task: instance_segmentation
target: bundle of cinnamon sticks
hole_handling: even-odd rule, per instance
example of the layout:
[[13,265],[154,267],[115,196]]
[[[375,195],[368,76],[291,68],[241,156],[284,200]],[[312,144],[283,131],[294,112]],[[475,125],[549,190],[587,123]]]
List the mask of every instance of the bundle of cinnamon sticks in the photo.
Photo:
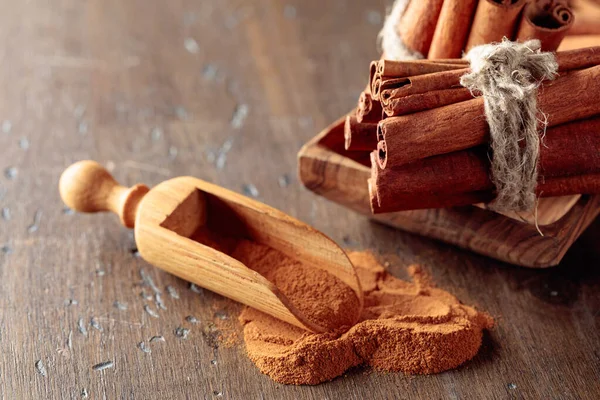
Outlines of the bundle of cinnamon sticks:
[[[489,128],[486,121],[483,99],[460,85],[460,78],[470,72],[468,61],[455,58],[458,46],[448,51],[449,44],[440,45],[435,42],[437,35],[433,34],[428,50],[433,59],[402,61],[379,60],[371,63],[368,86],[360,96],[357,108],[347,116],[344,135],[346,149],[357,154],[370,154],[372,175],[368,183],[373,213],[380,213],[416,209],[460,206],[492,201],[496,194],[490,175]],[[546,123],[538,166],[539,174],[537,195],[542,197],[589,193],[600,193],[600,101],[596,98],[600,90],[600,46],[555,53],[559,71],[556,80],[544,82],[538,93],[539,118]],[[467,15],[467,5],[476,10],[472,28],[467,24],[464,44],[496,40],[477,27],[477,19],[480,13],[488,16],[484,20],[497,21],[499,13],[504,24],[511,9],[521,7],[513,21],[514,37],[525,30],[524,25],[540,23],[535,10],[543,10],[543,14],[571,24],[572,16],[566,3],[561,1],[478,1],[423,0],[430,5],[425,16],[435,13],[435,4],[439,4],[434,33],[445,26],[446,32],[454,32],[456,13]],[[531,36],[540,38],[552,52],[559,45],[564,33],[549,35],[533,31]],[[414,0],[409,3],[400,26],[406,26],[411,12],[417,12]],[[485,31],[500,29],[499,25],[490,24]],[[401,34],[404,40],[411,37],[405,32]]]

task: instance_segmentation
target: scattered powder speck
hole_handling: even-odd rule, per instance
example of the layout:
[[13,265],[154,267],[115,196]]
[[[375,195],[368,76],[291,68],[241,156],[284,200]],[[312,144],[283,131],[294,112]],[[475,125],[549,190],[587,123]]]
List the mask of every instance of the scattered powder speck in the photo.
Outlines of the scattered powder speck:
[[197,284],[191,283],[190,284],[190,289],[194,292],[200,294],[204,293],[203,292],[203,289],[196,285]]
[[90,321],[90,325],[95,329],[98,331],[103,332],[103,328],[102,327],[98,321],[95,317],[92,317]]
[[74,213],[74,212],[71,208],[67,207],[63,207],[62,213],[66,215],[73,215]]
[[162,299],[162,297],[160,293],[155,293],[154,300],[155,298],[155,303],[158,308],[163,310],[167,310],[167,309]]
[[36,371],[37,370],[39,374],[45,377],[47,374],[47,372],[44,364],[42,360],[39,360],[35,362]]
[[157,336],[154,336],[148,341],[152,343],[155,342],[166,342],[165,338],[161,335],[155,335]]
[[151,130],[151,139],[154,141],[159,141],[162,136],[162,130],[158,127],[156,127]]
[[114,301],[113,306],[119,310],[123,311],[128,309],[127,304],[119,302],[120,301]]
[[255,198],[259,196],[259,191],[255,185],[250,183],[248,184],[244,184],[242,188],[243,192],[246,196],[250,196]]
[[83,135],[87,133],[89,129],[89,126],[87,122],[85,121],[80,121],[78,125],[78,132]]
[[249,113],[249,107],[247,104],[241,103],[243,104],[239,104],[235,107],[231,121],[231,126],[235,129],[237,129],[241,128],[245,120]]
[[178,151],[177,147],[173,146],[170,146],[168,151],[169,157],[172,161],[173,160],[177,157],[178,153]]
[[179,294],[176,289],[172,286],[168,285],[170,286],[165,287],[167,292],[170,296],[171,297],[175,299],[179,299],[180,298]]
[[19,141],[19,147],[23,150],[28,150],[30,146],[30,143],[28,139],[26,138],[21,138]]
[[370,24],[378,26],[381,25],[382,21],[382,15],[379,11],[373,10],[369,10],[367,13],[367,20]]
[[112,361],[106,361],[94,365],[93,367],[92,365],[92,369],[96,371],[100,371],[114,367],[114,362]]
[[185,318],[186,321],[192,324],[197,324],[199,322],[197,318],[193,316],[190,315]]
[[81,393],[81,398],[86,399],[88,398],[89,394],[87,389],[86,388],[82,388]]
[[174,331],[175,336],[181,339],[187,339],[187,338],[189,334],[190,330],[186,328],[184,328],[180,326],[181,327],[177,327]]
[[218,71],[218,67],[213,64],[207,64],[203,67],[202,74],[204,78],[205,79],[211,81],[215,79],[217,75]]
[[195,39],[188,37],[184,39],[184,46],[186,50],[190,53],[194,54],[198,53],[200,49],[198,44]]
[[157,312],[150,308],[150,306],[146,304],[143,308],[146,313],[155,318],[159,318],[159,316],[157,313]]
[[517,385],[513,383],[509,383],[508,386],[509,389],[514,390],[517,388]]
[[217,360],[214,359],[210,361],[211,365],[217,365],[218,361],[217,363]]
[[11,180],[16,178],[18,174],[18,169],[15,167],[8,167],[4,170],[4,174],[6,178]]
[[74,117],[77,119],[81,119],[85,113],[86,109],[86,106],[84,105],[77,105],[74,110],[73,113]]
[[[363,364],[369,365],[378,370],[400,372],[411,374],[433,374],[457,367],[475,356],[481,344],[483,330],[493,327],[493,319],[486,314],[464,305],[448,292],[434,287],[423,270],[416,267],[408,270],[413,276],[413,282],[402,281],[389,274],[370,253],[356,252],[348,254],[355,267],[364,291],[364,306],[358,322],[347,330],[318,334],[310,333],[253,309],[245,308],[239,318],[243,325],[247,354],[260,370],[278,382],[288,384],[317,384],[337,377],[351,367]],[[280,261],[268,261],[274,255],[268,250],[246,248],[246,265],[256,270],[269,270],[285,261],[285,256],[277,255]],[[285,280],[287,276],[294,281],[299,278],[287,273],[278,278]],[[302,286],[291,287],[290,297],[298,290],[305,290]]]
[[278,178],[278,184],[281,188],[285,188],[289,186],[291,179],[290,181],[290,177],[288,174],[284,174]]
[[177,117],[181,120],[187,120],[189,116],[187,110],[182,106],[176,106],[174,110]]
[[40,222],[41,220],[42,212],[39,210],[37,210],[34,215],[33,219],[33,223],[27,228],[28,233],[33,233],[38,231]]
[[156,286],[151,276],[147,274],[147,272],[142,267],[139,272],[142,279],[143,283],[152,289],[155,294],[160,294],[161,290]]
[[147,293],[145,289],[142,289],[141,293],[140,291],[140,297],[145,300],[147,301],[151,301],[153,298],[151,294]]
[[10,120],[4,120],[2,123],[1,128],[4,134],[5,133],[10,133],[12,129],[12,124]]
[[77,324],[78,330],[82,335],[87,336],[88,334],[87,328],[84,319],[81,317],[80,317]]
[[213,395],[215,395],[217,397],[221,397],[223,396],[223,392],[215,390],[214,392],[213,390]]
[[145,342],[141,341],[143,342],[139,342],[137,347],[143,352],[146,353],[151,353],[151,349],[147,346]]
[[297,12],[296,7],[295,7],[291,5],[285,5],[284,7],[283,14],[285,18],[290,19],[295,19],[297,14]]

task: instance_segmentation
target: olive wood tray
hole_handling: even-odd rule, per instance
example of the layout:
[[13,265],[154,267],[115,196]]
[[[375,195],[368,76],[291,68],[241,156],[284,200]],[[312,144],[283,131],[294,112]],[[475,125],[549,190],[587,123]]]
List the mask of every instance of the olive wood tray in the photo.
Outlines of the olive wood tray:
[[538,209],[538,226],[531,223],[531,218],[516,215],[506,216],[475,206],[440,209],[417,210],[375,215],[371,213],[367,180],[371,176],[367,159],[359,153],[345,151],[343,135],[344,117],[332,124],[303,146],[298,155],[299,177],[304,186],[317,194],[357,212],[368,216],[375,221],[413,233],[443,241],[502,261],[526,267],[543,268],[557,265],[572,244],[600,212],[600,196],[583,195],[576,197],[545,199]]

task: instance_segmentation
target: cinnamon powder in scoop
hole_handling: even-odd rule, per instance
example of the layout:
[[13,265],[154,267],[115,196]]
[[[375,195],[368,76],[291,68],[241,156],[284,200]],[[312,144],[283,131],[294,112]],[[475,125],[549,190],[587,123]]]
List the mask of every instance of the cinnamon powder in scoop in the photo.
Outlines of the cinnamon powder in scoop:
[[[475,356],[481,344],[483,330],[494,326],[490,316],[462,304],[448,292],[433,287],[427,275],[418,267],[411,267],[409,271],[413,277],[413,282],[407,282],[389,275],[370,253],[357,252],[348,254],[359,276],[365,295],[365,306],[358,323],[348,329],[321,334],[310,333],[246,306],[240,316],[248,355],[261,371],[276,381],[285,384],[317,384],[337,377],[353,366],[364,364],[385,371],[399,371],[411,374],[431,374],[454,368]],[[345,312],[358,307],[358,301],[353,292],[328,274],[313,267],[304,266],[270,248],[242,240],[231,255],[268,278],[290,298],[303,305],[303,310],[319,310],[313,316],[315,323],[324,323],[323,318],[333,318],[335,324],[342,326],[353,319]]]
[[335,276],[313,266],[303,264],[269,247],[245,240],[241,240],[230,255],[262,275],[275,285],[308,320],[331,331],[346,331],[359,319],[359,300],[352,289]]

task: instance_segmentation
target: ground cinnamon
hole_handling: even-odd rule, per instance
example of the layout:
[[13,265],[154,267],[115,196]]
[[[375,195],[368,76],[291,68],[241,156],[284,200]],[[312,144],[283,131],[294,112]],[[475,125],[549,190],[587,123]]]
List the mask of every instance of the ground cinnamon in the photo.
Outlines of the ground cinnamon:
[[[409,271],[413,277],[413,282],[402,281],[387,273],[370,253],[361,252],[348,254],[355,266],[365,294],[365,307],[359,322],[344,333],[315,334],[304,331],[251,308],[246,308],[239,317],[244,326],[244,337],[248,355],[261,371],[276,381],[285,384],[317,384],[337,377],[353,366],[364,364],[385,371],[398,371],[414,374],[431,374],[454,368],[475,356],[481,344],[483,330],[491,328],[494,322],[491,317],[470,307],[462,305],[454,296],[433,286],[424,272],[418,267],[412,267]],[[277,269],[279,264],[288,262],[281,254],[264,253],[263,249],[249,245],[238,255],[252,261],[250,267],[265,270]],[[281,279],[293,281],[293,277],[282,274]],[[301,291],[302,287],[296,287],[292,292]]]
[[240,240],[231,254],[231,256],[262,275],[274,284],[307,319],[316,324],[332,330],[344,330],[349,328],[356,319],[356,313],[360,308],[359,300],[352,289],[333,275],[313,266],[306,265],[287,256],[267,246],[247,240]]

